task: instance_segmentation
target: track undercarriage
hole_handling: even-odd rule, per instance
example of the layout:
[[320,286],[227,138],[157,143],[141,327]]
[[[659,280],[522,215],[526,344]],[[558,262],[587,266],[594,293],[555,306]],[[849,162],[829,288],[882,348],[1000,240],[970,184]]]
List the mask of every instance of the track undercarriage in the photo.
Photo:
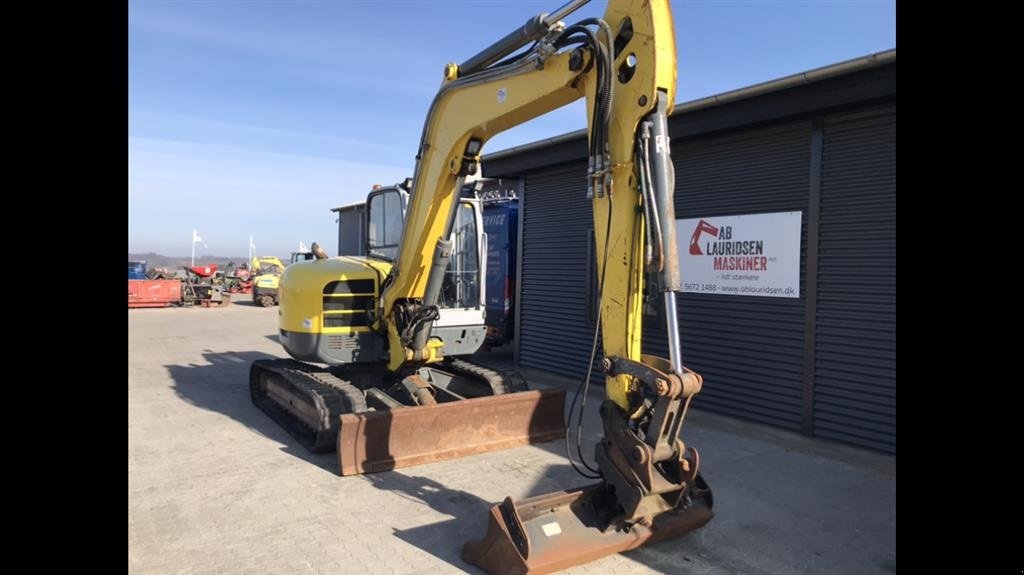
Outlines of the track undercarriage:
[[387,372],[382,366],[367,364],[327,368],[289,359],[257,360],[250,369],[250,391],[253,403],[283,427],[306,448],[318,454],[337,450],[341,475],[375,472],[564,437],[564,390],[529,391],[521,375],[494,369],[452,357],[438,367],[428,367],[402,377]]

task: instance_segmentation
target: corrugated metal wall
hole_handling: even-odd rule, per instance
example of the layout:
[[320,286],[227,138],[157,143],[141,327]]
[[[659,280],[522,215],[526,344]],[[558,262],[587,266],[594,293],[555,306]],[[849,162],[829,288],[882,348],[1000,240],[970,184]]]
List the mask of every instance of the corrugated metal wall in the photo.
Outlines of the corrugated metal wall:
[[865,112],[825,117],[822,173],[818,297],[815,351],[814,434],[895,452],[896,394],[896,116],[895,105]]
[[[572,377],[584,376],[594,325],[590,319],[593,276],[590,203],[586,198],[584,167],[570,165],[528,174],[525,185],[520,334],[520,361],[523,365],[551,370]],[[790,299],[681,294],[679,310],[686,364],[705,376],[705,388],[694,405],[790,428],[799,428],[802,403],[803,301]],[[810,123],[797,122],[691,142],[675,143],[672,156],[676,167],[676,206],[677,218],[780,211],[805,210],[807,203]],[[662,323],[656,318],[645,318],[645,351],[668,357]]]
[[367,233],[365,220],[366,216],[365,203],[346,207],[337,211],[339,233],[338,238],[338,255],[366,255],[366,237]]
[[[802,210],[800,299],[696,294],[680,294],[679,316],[685,364],[704,375],[705,387],[693,406],[894,453],[895,449],[895,107],[804,119],[673,141],[673,158],[676,168],[676,217],[685,218]],[[520,364],[579,378],[585,372],[592,334],[593,275],[590,202],[585,198],[584,164],[570,163],[525,174],[518,348]],[[667,356],[663,317],[644,316],[644,352]],[[817,292],[810,298],[807,281],[809,216],[817,209]]]
[[[680,294],[678,307],[685,364],[705,377],[702,393],[694,400],[693,406],[798,430],[801,426],[804,304],[802,299],[702,294]],[[676,174],[676,218],[684,218],[791,211],[803,211],[801,254],[806,254],[806,226],[809,179],[811,122],[801,121],[725,135],[682,142],[672,147]],[[801,262],[801,290],[803,294],[805,264]]]
[[590,262],[592,217],[590,203],[586,198],[586,167],[573,163],[526,175],[520,215],[523,229],[518,332],[519,360],[523,365],[545,369],[571,377],[582,378],[585,373],[592,335],[593,324],[589,319]]

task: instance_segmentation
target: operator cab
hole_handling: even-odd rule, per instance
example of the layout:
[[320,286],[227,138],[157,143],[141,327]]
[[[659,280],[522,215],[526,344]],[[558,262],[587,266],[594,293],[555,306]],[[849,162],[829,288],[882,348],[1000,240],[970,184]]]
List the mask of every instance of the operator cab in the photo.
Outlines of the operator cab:
[[[438,305],[443,309],[466,308],[477,308],[481,305],[483,282],[482,273],[486,241],[482,233],[482,210],[479,200],[462,197],[459,202],[452,232],[453,252],[445,274]],[[402,185],[385,187],[375,186],[367,200],[367,235],[366,254],[373,258],[394,262],[400,245],[408,204],[411,179],[407,179]]]
[[375,185],[373,190],[370,194],[367,201],[368,236],[366,253],[371,257],[388,261],[394,262],[398,252],[408,201],[408,193],[396,186],[384,188]]

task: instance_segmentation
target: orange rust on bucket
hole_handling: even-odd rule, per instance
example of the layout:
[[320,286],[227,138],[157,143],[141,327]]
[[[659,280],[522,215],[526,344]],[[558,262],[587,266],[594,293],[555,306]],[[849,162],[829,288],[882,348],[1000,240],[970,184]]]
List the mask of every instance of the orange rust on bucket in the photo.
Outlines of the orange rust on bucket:
[[560,389],[547,389],[467,399],[455,402],[340,415],[337,449],[340,472],[343,476],[377,472],[558,439],[565,436],[564,415],[565,391]]
[[467,543],[462,548],[462,558],[492,574],[498,573],[513,575],[550,573],[662,540],[684,535],[705,525],[713,516],[710,490],[698,475],[693,500],[684,508],[655,516],[649,525],[637,523],[625,528],[620,525],[604,526],[601,512],[604,483],[599,483],[585,488],[551,493],[515,502],[510,497],[491,508],[485,538]]

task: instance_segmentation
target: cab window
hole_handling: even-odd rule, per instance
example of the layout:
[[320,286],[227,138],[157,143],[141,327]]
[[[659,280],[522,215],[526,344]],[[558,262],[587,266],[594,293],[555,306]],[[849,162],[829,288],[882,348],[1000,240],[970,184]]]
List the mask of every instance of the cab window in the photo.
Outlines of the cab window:
[[480,302],[478,236],[475,213],[471,205],[460,203],[454,225],[452,239],[454,243],[452,256],[446,271],[445,278],[442,289],[440,308],[470,308],[478,306]]
[[372,256],[392,261],[396,258],[402,230],[404,217],[402,197],[396,189],[373,195],[370,199],[368,209],[369,210],[368,247],[367,253]]

